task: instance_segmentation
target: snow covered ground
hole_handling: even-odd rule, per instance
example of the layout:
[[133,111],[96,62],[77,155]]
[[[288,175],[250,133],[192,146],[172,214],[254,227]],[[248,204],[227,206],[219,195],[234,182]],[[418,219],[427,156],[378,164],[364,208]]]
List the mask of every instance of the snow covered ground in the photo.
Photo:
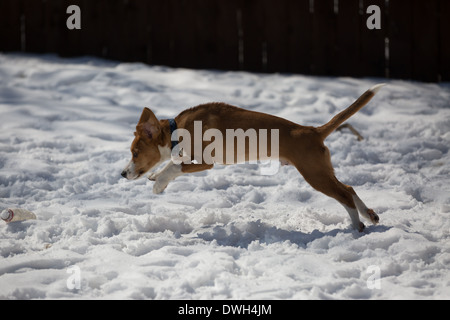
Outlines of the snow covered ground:
[[327,140],[338,179],[353,186],[363,200],[380,215],[380,225],[373,226],[366,222],[367,229],[361,234],[353,230],[347,213],[337,202],[313,190],[292,167],[283,167],[275,176],[261,176],[257,165],[218,166],[211,171],[178,177],[160,196],[152,193],[152,182],[146,179],[127,181],[119,175],[131,156],[129,149],[134,129],[143,107],[148,106],[161,118],[173,117],[185,108],[212,101],[220,101],[280,116],[304,125],[321,125],[350,104],[364,91],[384,79],[331,78],[294,75],[263,75],[240,72],[197,71],[148,66],[137,63],[120,63],[91,58],[63,59],[52,56],[0,54],[0,208],[21,207],[36,212],[37,220],[8,224],[0,221],[0,298],[5,299],[316,299],[421,299],[450,298],[450,84],[427,84],[403,81],[390,81],[369,104],[349,121],[366,139],[360,143],[347,131],[335,132]]

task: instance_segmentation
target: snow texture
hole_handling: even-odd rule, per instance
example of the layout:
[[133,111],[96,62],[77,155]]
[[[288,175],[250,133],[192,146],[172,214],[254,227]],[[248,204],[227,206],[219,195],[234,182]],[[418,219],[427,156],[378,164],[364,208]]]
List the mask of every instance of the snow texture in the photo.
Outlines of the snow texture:
[[336,299],[450,299],[450,87],[448,83],[436,84],[389,80],[373,100],[348,121],[366,138],[361,143],[347,130],[335,132],[326,139],[338,179],[352,186],[366,204],[380,215],[380,225],[374,226],[365,220],[367,229],[362,233],[353,230],[347,212],[336,201],[313,190],[292,166],[284,166],[273,176],[260,176],[257,164],[217,166],[212,170],[179,177],[160,196],[152,193],[153,182],[146,179],[128,181],[119,175],[132,156],[129,150],[135,127],[143,107],[150,107],[160,119],[173,117],[186,108],[212,101],[222,101],[252,110],[274,114],[304,125],[322,125],[353,102],[362,92],[387,79],[360,79],[177,69],[133,63],[120,63],[91,58],[63,59],[50,55],[0,54],[0,208],[19,207],[31,210],[37,215],[37,220],[6,224],[0,221],[0,299]]

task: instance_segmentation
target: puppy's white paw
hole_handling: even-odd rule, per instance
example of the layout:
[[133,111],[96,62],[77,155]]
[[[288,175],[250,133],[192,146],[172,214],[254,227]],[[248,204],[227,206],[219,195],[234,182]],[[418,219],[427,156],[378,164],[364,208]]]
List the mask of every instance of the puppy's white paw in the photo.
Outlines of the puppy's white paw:
[[156,181],[158,176],[159,175],[155,172],[152,172],[148,177],[149,180],[152,181]]
[[156,180],[153,187],[153,193],[155,194],[159,194],[163,192],[166,188],[168,184],[168,182],[163,182],[159,180]]
[[357,222],[359,223],[354,223],[353,225],[354,229],[358,230],[359,232],[363,232],[365,229],[365,225],[361,222]]
[[368,215],[373,224],[375,225],[379,223],[379,216],[373,211],[375,210],[369,209],[368,208],[367,213]]

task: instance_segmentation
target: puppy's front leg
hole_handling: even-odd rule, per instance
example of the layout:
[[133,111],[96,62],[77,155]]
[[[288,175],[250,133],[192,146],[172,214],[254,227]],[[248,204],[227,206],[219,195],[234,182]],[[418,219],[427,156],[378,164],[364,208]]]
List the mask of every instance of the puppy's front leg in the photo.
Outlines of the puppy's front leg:
[[149,174],[148,179],[151,181],[156,181],[160,175],[172,165],[173,165],[173,162],[171,161],[169,161],[161,170],[152,172]]
[[149,180],[155,181],[153,188],[153,193],[156,194],[162,193],[166,188],[169,182],[173,180],[177,177],[183,174],[181,169],[181,165],[175,164],[170,160],[165,167],[161,170],[157,172],[153,173],[148,176]]
[[187,173],[192,173],[207,170],[212,168],[214,164],[174,164],[171,160],[161,171],[154,173],[149,176],[149,179],[155,181],[153,188],[153,193],[158,194],[164,191],[168,184],[177,177]]

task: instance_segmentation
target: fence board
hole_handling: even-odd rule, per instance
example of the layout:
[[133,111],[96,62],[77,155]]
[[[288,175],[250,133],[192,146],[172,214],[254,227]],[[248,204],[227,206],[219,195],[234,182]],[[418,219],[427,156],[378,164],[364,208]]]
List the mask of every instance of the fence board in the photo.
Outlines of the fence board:
[[[110,0],[109,6],[107,3],[108,0],[95,0],[101,2],[101,19],[102,23],[100,27],[101,29],[101,37],[99,40],[102,45],[102,53],[103,57],[110,59],[120,59],[121,55],[125,51],[121,51],[120,44],[127,41],[123,37],[124,35],[122,31],[123,24],[120,20],[120,22],[115,19],[118,15],[122,15],[123,7],[123,2],[120,0]],[[116,40],[120,38],[120,42]],[[116,41],[113,41],[115,37]],[[113,23],[116,21],[116,24]]]
[[242,13],[243,41],[244,41],[243,56],[243,68],[249,71],[260,72],[264,70],[263,63],[263,47],[264,39],[262,29],[263,31],[263,14],[261,4],[256,0],[248,0],[240,2],[240,9]]
[[241,21],[238,21],[238,5],[237,0],[228,0],[226,1],[220,1],[216,2],[218,11],[216,24],[217,58],[216,62],[217,66],[216,68],[226,70],[240,70],[239,57],[240,38],[239,31]]
[[339,1],[337,21],[337,34],[336,38],[337,42],[337,60],[338,62],[335,69],[337,74],[345,76],[361,76],[360,70],[362,62],[360,57],[361,41],[361,29],[366,26],[360,25],[359,0],[346,0],[344,1]]
[[219,14],[217,3],[216,1],[200,0],[196,0],[194,3],[196,8],[193,13],[194,14],[195,42],[194,44],[195,48],[195,59],[197,68],[204,68],[208,69],[217,68],[217,58],[218,46],[219,44],[217,40],[217,22]]
[[168,10],[170,24],[168,26],[168,34],[170,37],[170,65],[172,66],[188,68],[198,68],[196,54],[196,21],[195,11],[196,9],[189,0],[168,0],[169,6],[169,12]]
[[290,72],[307,74],[311,73],[312,45],[312,21],[309,6],[309,0],[288,0],[287,7],[287,12],[288,34],[287,32],[288,40],[288,68]]
[[171,65],[175,65],[172,55],[173,47],[172,22],[171,17],[169,14],[170,9],[168,1],[155,1],[148,6],[146,10],[150,27],[150,40],[149,49],[150,55],[148,63],[153,64],[170,66]]
[[429,0],[425,1],[421,0],[414,0],[412,4],[413,10],[413,79],[427,81],[438,81],[439,67],[439,61],[437,58],[439,55],[439,28],[438,5],[438,0]]
[[[260,31],[264,31],[263,50],[263,72],[288,72],[288,32],[288,24],[286,23],[287,17],[287,0],[281,0],[275,1],[269,0],[265,0],[262,2],[263,10],[263,20],[264,28]],[[283,24],[279,22],[283,20]]]
[[[64,14],[64,21],[62,23],[61,32],[60,36],[64,39],[71,39],[69,45],[62,40],[63,45],[59,47],[59,53],[64,56],[84,55],[103,56],[102,51],[103,44],[102,25],[102,9],[100,1],[84,0],[79,3],[81,11],[81,30],[70,30],[66,28],[66,20],[68,15]],[[67,6],[64,7],[64,13],[66,13]],[[78,4],[73,1],[69,4]]]
[[319,75],[336,75],[336,68],[338,60],[336,58],[336,15],[334,11],[334,0],[323,0],[319,1],[315,0],[314,3],[313,28],[312,55],[312,73]]
[[[130,1],[124,2],[123,8],[126,12],[120,23],[123,25],[122,32],[122,37],[119,38],[127,40],[119,45],[124,49],[125,61],[142,61],[147,62],[149,57],[150,24],[147,18],[147,1],[143,0],[134,0]],[[116,18],[115,24],[118,23]],[[115,40],[116,44],[119,41]]]
[[81,12],[81,30],[76,29],[70,30],[66,27],[67,20],[73,13],[67,13],[67,8],[71,5],[77,5],[82,10],[81,8],[86,9],[85,5],[87,1],[79,0],[50,0],[48,1],[53,9],[51,14],[52,22],[48,29],[53,30],[52,36],[48,36],[49,41],[53,42],[55,48],[51,50],[47,49],[47,51],[56,52],[62,56],[76,56],[89,54],[91,53],[87,53],[83,45],[86,41],[94,35],[88,31],[93,30],[86,23],[90,21],[87,9],[85,14]]
[[389,52],[389,68],[390,76],[397,78],[404,78],[411,79],[413,75],[412,67],[413,63],[412,50],[413,52],[412,42],[413,36],[412,32],[413,28],[413,18],[411,4],[411,0],[397,0],[393,1],[389,1],[389,41],[390,45]]
[[450,1],[446,0],[440,0],[439,14],[440,32],[439,46],[440,50],[439,59],[439,72],[441,81],[450,81],[450,26]]
[[[137,13],[133,11],[130,2],[126,3],[121,0],[102,0],[102,24],[101,28],[102,32],[102,36],[101,40],[103,44],[103,49],[102,47],[103,54],[106,58],[120,60],[130,60],[130,52],[129,48],[130,44],[130,37],[136,36],[129,33],[129,26],[130,16]],[[118,16],[122,17],[118,22],[117,18]],[[120,38],[120,42],[116,40]]]
[[48,3],[46,3],[41,0],[23,0],[24,7],[23,11],[25,19],[25,31],[24,33],[26,41],[25,50],[30,52],[43,53],[47,51],[45,40],[46,38],[46,29],[45,22],[47,17],[46,12],[47,7]]
[[[386,17],[387,9],[385,5],[385,0],[363,0],[362,15],[360,15],[361,21],[360,25],[361,27],[361,59],[362,63],[360,66],[360,75],[368,76],[381,77],[386,76],[386,69],[388,68],[386,59],[385,44],[385,39],[387,38],[388,30],[388,25]],[[379,7],[381,11],[381,30],[374,29],[370,31],[367,27],[367,20],[370,16],[370,14],[366,14],[369,5],[375,5]]]
[[22,10],[21,1],[0,1],[0,11],[1,15],[0,22],[0,51],[17,51],[21,50],[21,20]]

